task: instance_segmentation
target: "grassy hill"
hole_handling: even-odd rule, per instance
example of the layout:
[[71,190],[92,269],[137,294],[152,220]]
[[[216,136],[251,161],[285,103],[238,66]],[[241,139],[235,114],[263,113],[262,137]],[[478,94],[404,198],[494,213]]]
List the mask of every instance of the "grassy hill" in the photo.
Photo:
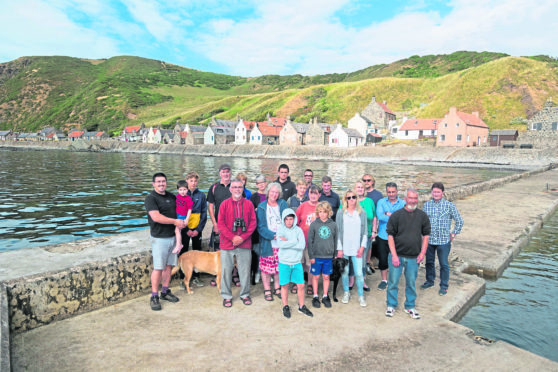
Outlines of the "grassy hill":
[[491,129],[509,128],[511,118],[528,116],[539,110],[549,96],[558,97],[558,62],[544,55],[527,58],[512,57],[499,53],[457,52],[449,55],[413,57],[386,65],[378,65],[350,73],[307,76],[295,75],[287,76],[269,75],[253,78],[238,77],[199,71],[144,58],[125,56],[93,61],[67,57],[25,57],[0,65],[0,128],[29,131],[48,126],[67,127],[78,126],[92,130],[115,131],[131,123],[144,122],[148,125],[171,124],[176,122],[205,123],[214,115],[226,119],[234,119],[237,114],[249,120],[263,120],[268,112],[278,116],[291,115],[296,121],[305,122],[316,115],[323,122],[345,122],[368,104],[372,96],[388,101],[388,106],[400,115],[407,114],[422,117],[441,117],[452,105],[465,112],[478,111]]

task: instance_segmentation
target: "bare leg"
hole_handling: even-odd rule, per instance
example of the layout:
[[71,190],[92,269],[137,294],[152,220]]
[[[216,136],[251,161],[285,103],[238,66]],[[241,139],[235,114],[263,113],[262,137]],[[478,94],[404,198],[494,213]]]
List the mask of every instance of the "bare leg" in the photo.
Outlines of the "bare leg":
[[281,286],[281,295],[282,305],[284,306],[288,305],[288,298],[287,298],[289,290],[289,284]]
[[297,284],[297,294],[299,307],[302,307],[304,304],[305,293],[304,292],[305,284],[303,283],[301,284]]
[[158,292],[159,288],[159,285],[161,281],[162,273],[163,270],[153,270],[152,274],[151,275],[151,279],[152,291],[153,293]]
[[269,274],[262,272],[261,273],[262,281],[264,289],[265,290],[270,290],[270,274]]
[[[327,296],[328,294],[329,287],[330,281],[330,276],[328,275],[322,275],[323,281],[323,296]],[[317,294],[317,291],[316,292]]]
[[318,289],[319,275],[312,275],[312,282],[313,296],[316,297],[318,296]]
[[[280,289],[279,280],[279,275],[277,274],[275,274],[273,275],[274,279],[275,290],[276,290]],[[288,287],[288,286],[289,285],[285,286]]]
[[171,265],[167,265],[163,271],[162,272],[162,285],[168,287],[170,283],[172,267]]

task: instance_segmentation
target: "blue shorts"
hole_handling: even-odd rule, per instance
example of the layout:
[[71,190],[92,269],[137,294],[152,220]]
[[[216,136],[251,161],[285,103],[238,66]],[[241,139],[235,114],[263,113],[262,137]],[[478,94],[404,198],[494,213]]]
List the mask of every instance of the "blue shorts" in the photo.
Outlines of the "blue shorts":
[[153,260],[153,265],[155,270],[163,270],[167,265],[176,266],[177,264],[177,254],[173,254],[172,252],[176,244],[176,239],[174,236],[169,238],[159,238],[151,237],[151,244]]
[[294,265],[289,265],[279,262],[278,265],[279,283],[281,286],[289,284],[289,283],[302,284],[304,283],[304,274],[302,264],[298,263]]
[[184,220],[186,219],[186,215],[177,214],[177,219]]
[[332,273],[332,258],[315,258],[315,263],[310,265],[312,266],[311,267],[310,274],[315,275],[320,275],[320,273],[324,275],[331,275]]

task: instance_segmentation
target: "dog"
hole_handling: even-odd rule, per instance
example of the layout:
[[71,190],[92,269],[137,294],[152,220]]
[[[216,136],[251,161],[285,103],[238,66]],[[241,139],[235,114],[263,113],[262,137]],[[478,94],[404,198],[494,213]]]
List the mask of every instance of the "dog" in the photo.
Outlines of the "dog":
[[345,269],[345,267],[349,264],[349,260],[345,258],[334,258],[332,262],[332,266],[333,270],[331,275],[330,276],[330,281],[333,281],[333,296],[334,302],[338,302],[338,300],[336,296],[336,292],[337,286],[341,278],[342,274]]
[[178,265],[172,268],[172,275],[176,274],[181,268],[185,276],[184,281],[188,295],[193,293],[189,284],[193,271],[209,273],[209,274],[216,275],[216,281],[217,287],[220,293],[221,281],[221,266],[220,251],[212,252],[208,252],[192,250],[181,255],[178,259]]

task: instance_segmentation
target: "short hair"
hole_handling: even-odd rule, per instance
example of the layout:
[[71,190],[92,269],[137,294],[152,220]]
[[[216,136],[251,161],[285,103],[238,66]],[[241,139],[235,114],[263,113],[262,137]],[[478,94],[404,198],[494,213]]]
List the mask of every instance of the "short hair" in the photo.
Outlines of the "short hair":
[[180,189],[181,187],[188,188],[188,184],[187,183],[185,180],[181,180],[177,182],[177,189]]
[[432,184],[431,190],[435,188],[437,188],[441,190],[443,193],[445,189],[443,183],[441,182],[436,182]]
[[291,217],[296,218],[296,215],[293,213],[287,215],[283,218],[283,222],[287,217]]
[[197,180],[199,179],[199,175],[198,173],[194,171],[191,171],[186,174],[185,179],[188,180],[192,178],[195,178]]
[[320,192],[319,188],[315,185],[312,184],[308,189],[308,193],[310,194],[311,193],[315,193],[320,194]]
[[260,174],[261,175],[259,175],[255,178],[255,182],[257,183],[262,182],[260,181],[266,182],[266,178],[265,176]]
[[332,208],[329,202],[325,201],[322,201],[317,204],[315,209],[316,213],[319,213],[320,210],[322,210],[328,213],[328,217],[331,217],[333,214]]
[[323,176],[322,179],[322,183],[332,183],[332,181],[331,177],[330,177],[326,175],[327,176]]
[[242,183],[240,184],[244,185],[244,181],[241,179],[237,177],[233,179],[232,178],[231,184],[232,186],[232,183]]
[[407,198],[409,193],[413,193],[417,195],[418,197],[418,191],[414,188],[411,187],[407,189],[406,192],[406,196]]
[[279,194],[278,198],[279,200],[282,196],[282,188],[280,184],[276,182],[272,182],[274,183],[269,184],[266,191],[266,196],[268,200],[269,198],[269,192],[274,188],[278,190]]
[[157,172],[159,173],[155,173],[152,178],[152,182],[155,182],[155,179],[159,177],[164,177],[166,181],[167,179],[167,178],[165,174],[161,172]]
[[386,185],[386,191],[387,189],[387,188],[392,187],[396,188],[397,189],[398,187],[396,183],[394,182],[387,182]]
[[303,172],[305,173],[307,172],[311,172],[313,176],[313,171],[311,169],[307,169]]
[[243,180],[244,183],[247,179],[247,177],[245,173],[241,172],[239,173],[238,173],[236,177],[242,180]]
[[373,187],[375,186],[375,182],[376,182],[374,177],[370,174],[369,173],[365,173],[362,178],[366,177],[364,176],[369,176],[371,180],[371,183]]
[[278,172],[282,169],[286,169],[288,173],[289,172],[290,172],[289,168],[287,164],[280,164],[278,168]]
[[296,186],[302,185],[300,186],[305,186],[307,185],[305,181],[303,180],[305,179],[298,179],[296,182]]

